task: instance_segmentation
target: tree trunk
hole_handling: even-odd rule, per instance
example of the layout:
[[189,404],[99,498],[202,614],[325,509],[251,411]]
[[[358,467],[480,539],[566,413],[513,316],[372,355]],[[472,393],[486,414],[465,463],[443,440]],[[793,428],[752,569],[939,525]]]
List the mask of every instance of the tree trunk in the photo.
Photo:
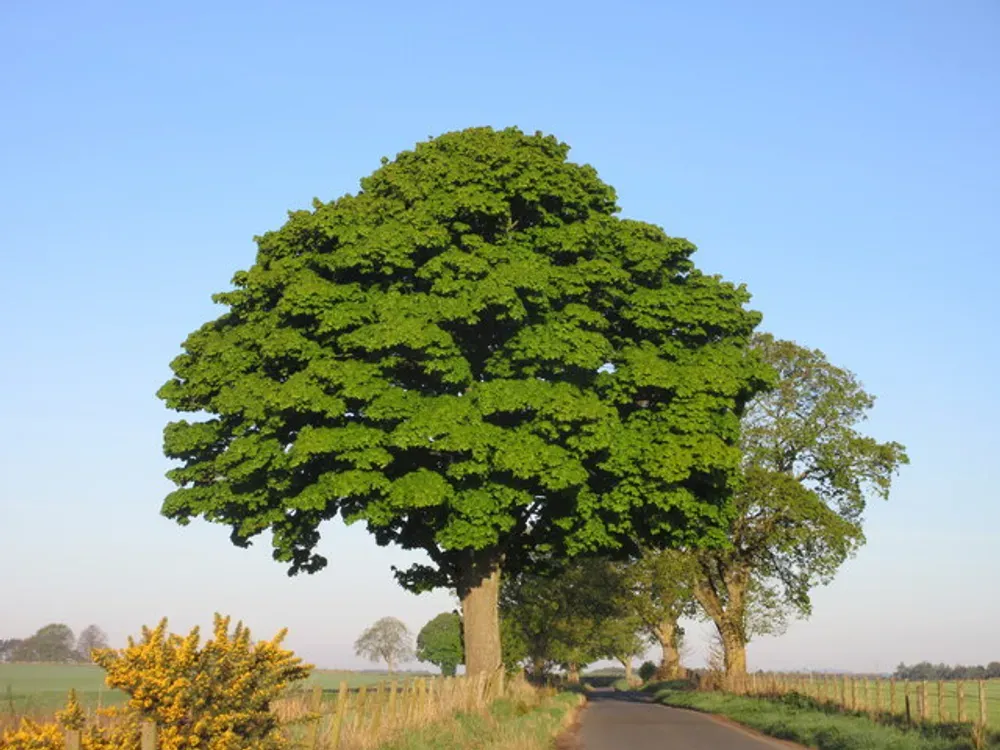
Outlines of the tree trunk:
[[545,660],[540,657],[534,657],[532,661],[532,677],[536,680],[540,682],[544,681],[545,673]]
[[579,665],[575,663],[568,665],[567,672],[567,681],[571,684],[580,684],[580,674]]
[[623,664],[625,671],[625,680],[630,686],[633,682],[633,663],[631,655],[630,657],[619,657],[619,661]]
[[656,676],[660,679],[677,679],[680,674],[680,657],[677,640],[677,624],[675,620],[664,620],[654,630],[654,634],[660,644],[662,653],[661,662],[658,668]]
[[[746,594],[750,579],[750,571],[742,568],[734,567],[724,571],[710,584],[704,581],[694,588],[695,597],[715,624],[721,638],[724,650],[724,667],[727,677],[744,677],[747,672],[746,648],[747,638],[745,626],[745,610]],[[725,586],[725,603],[720,596],[715,586]]]
[[500,567],[495,558],[486,558],[471,566],[464,578],[458,592],[462,604],[466,675],[491,674],[502,668],[502,658],[500,634],[498,604],[500,577]]
[[746,644],[741,629],[724,620],[719,629],[724,648],[724,661],[726,676],[731,677],[744,677],[747,673]]

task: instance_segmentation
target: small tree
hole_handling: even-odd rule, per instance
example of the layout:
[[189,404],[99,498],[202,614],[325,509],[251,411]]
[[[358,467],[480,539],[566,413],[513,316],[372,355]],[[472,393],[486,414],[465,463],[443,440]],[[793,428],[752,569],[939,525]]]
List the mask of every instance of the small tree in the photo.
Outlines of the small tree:
[[446,612],[438,615],[427,623],[418,634],[416,656],[419,661],[435,664],[444,676],[454,676],[458,665],[464,663],[464,655],[461,622],[460,616],[455,612]]
[[76,651],[80,660],[89,662],[92,658],[92,652],[99,649],[104,649],[108,647],[108,641],[106,633],[98,626],[92,624],[85,628],[81,633],[77,641]]
[[397,663],[407,660],[413,656],[410,632],[404,623],[395,617],[383,617],[377,621],[363,632],[355,642],[355,651],[357,655],[364,656],[375,662],[386,661],[388,672],[392,673]]
[[639,668],[638,675],[643,682],[648,682],[657,674],[658,668],[654,662],[645,660]]
[[15,653],[16,653],[23,643],[23,639],[14,638],[9,639],[0,639],[0,663],[5,662],[12,661]]

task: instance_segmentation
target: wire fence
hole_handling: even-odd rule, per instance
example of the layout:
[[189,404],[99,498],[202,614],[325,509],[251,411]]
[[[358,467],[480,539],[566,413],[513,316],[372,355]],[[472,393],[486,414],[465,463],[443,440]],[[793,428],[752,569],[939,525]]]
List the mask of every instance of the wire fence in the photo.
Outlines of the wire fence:
[[914,681],[891,678],[819,674],[752,673],[737,677],[702,676],[700,687],[747,695],[778,696],[797,694],[810,698],[821,704],[835,706],[847,711],[869,714],[874,717],[891,716],[901,717],[914,724],[957,723],[1000,729],[1000,680]]

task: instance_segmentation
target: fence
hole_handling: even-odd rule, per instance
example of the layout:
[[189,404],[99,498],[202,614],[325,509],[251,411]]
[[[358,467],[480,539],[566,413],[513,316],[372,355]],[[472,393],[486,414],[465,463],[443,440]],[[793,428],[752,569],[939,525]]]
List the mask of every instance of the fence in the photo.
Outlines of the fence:
[[[825,705],[833,705],[848,711],[868,714],[876,718],[886,715],[904,717],[909,723],[971,723],[980,727],[1000,728],[1000,680],[938,681],[914,681],[841,675],[753,673],[736,678],[726,678],[720,686],[730,692],[750,695],[773,696],[800,694]],[[714,687],[706,682],[703,687]]]
[[[484,675],[385,682],[351,690],[346,682],[341,682],[335,700],[324,700],[323,688],[316,684],[311,690],[297,692],[274,703],[273,710],[296,748],[303,750],[368,750],[383,744],[406,731],[420,728],[460,712],[481,711],[498,698],[535,696],[538,692],[522,679],[505,681],[503,671],[490,676]],[[142,723],[141,750],[158,750],[157,727],[152,721]],[[81,750],[81,731],[67,731],[65,750]]]

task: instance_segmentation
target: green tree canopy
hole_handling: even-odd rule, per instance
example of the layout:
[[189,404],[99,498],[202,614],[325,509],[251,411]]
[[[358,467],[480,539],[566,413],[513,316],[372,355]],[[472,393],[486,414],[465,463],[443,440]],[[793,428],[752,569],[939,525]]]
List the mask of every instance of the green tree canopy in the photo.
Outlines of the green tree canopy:
[[622,567],[605,558],[581,558],[569,562],[549,561],[542,574],[524,572],[505,577],[501,593],[501,617],[513,628],[536,677],[541,677],[550,666],[558,665],[566,669],[575,681],[584,665],[602,658],[614,658],[622,662],[631,678],[631,661],[645,646],[642,624],[635,615],[631,605],[632,593],[626,590]]
[[444,676],[454,676],[457,666],[464,663],[464,651],[460,616],[454,612],[446,612],[438,615],[427,623],[418,633],[416,656],[418,660],[433,664],[438,667]]
[[680,618],[694,615],[696,611],[694,592],[696,567],[690,555],[674,550],[654,550],[644,549],[637,559],[623,564],[624,584],[630,595],[628,607],[633,616],[637,617],[643,628],[660,646],[662,655],[657,675],[662,679],[676,679],[680,672],[680,651],[684,630],[678,623]]
[[500,568],[517,571],[530,549],[557,549],[569,554],[616,547],[634,537],[656,546],[723,543],[730,481],[738,469],[739,411],[761,384],[762,368],[744,352],[760,316],[745,309],[747,290],[699,272],[690,259],[695,246],[650,224],[619,218],[614,191],[591,168],[567,161],[568,147],[550,136],[473,127],[420,143],[361,181],[361,192],[291,213],[285,226],[258,237],[256,263],[233,277],[234,290],[213,297],[226,311],[188,336],[159,395],[171,409],[192,415],[165,427],[165,454],[181,463],[168,474],[178,488],[165,499],[162,513],[184,524],[195,516],[229,526],[238,546],[269,529],[276,558],[295,572],[320,570],[327,562],[316,550],[322,523],[336,517],[367,524],[379,544],[425,550],[432,562],[396,574],[412,590],[448,585],[460,593],[469,672],[490,671],[500,664],[497,594]]
[[832,365],[823,353],[763,333],[754,338],[754,348],[778,373],[777,387],[757,397],[744,414],[742,436],[744,482],[734,500],[730,547],[696,552],[698,578],[694,593],[708,616],[714,621],[724,646],[726,671],[737,675],[746,671],[745,645],[752,635],[780,630],[787,615],[810,613],[810,588],[830,581],[840,565],[864,543],[862,516],[869,496],[887,498],[893,476],[908,460],[903,446],[895,442],[879,442],[858,430],[875,403],[852,372]]

